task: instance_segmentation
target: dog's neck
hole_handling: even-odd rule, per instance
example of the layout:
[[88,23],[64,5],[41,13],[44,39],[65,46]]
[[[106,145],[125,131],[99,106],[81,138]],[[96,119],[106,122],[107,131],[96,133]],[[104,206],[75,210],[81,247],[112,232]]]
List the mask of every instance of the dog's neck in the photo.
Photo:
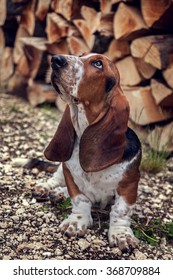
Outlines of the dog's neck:
[[73,126],[79,139],[80,139],[85,129],[88,127],[89,123],[86,117],[86,115],[83,104],[79,104],[77,105],[70,103],[72,104],[69,104],[70,109],[70,113]]

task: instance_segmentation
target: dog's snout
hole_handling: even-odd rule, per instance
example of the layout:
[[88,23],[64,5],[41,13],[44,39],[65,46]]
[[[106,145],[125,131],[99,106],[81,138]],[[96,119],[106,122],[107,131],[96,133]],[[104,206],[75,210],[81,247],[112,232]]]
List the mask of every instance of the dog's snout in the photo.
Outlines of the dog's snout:
[[67,61],[65,57],[60,55],[54,55],[51,60],[52,66],[55,65],[60,68],[60,67],[64,67],[67,63]]

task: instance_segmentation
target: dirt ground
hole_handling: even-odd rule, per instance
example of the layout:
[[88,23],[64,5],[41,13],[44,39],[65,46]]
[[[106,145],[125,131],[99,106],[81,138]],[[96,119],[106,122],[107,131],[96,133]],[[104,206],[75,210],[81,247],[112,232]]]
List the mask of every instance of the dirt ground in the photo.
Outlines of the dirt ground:
[[16,167],[12,166],[12,159],[18,157],[30,158],[36,157],[44,160],[43,152],[46,145],[54,133],[61,115],[56,108],[51,108],[45,105],[38,108],[33,108],[26,102],[16,97],[4,93],[0,93],[0,110],[1,114],[0,121],[0,202],[0,259],[114,259],[161,259],[166,260],[173,259],[173,241],[171,238],[171,232],[170,223],[172,222],[173,214],[173,159],[169,159],[167,163],[167,170],[154,175],[142,172],[139,187],[138,198],[132,222],[132,226],[140,241],[139,249],[136,249],[131,255],[127,254],[123,254],[116,248],[110,248],[107,240],[109,217],[108,211],[103,211],[93,210],[94,226],[88,230],[86,235],[80,239],[73,238],[69,239],[58,231],[58,225],[70,210],[70,206],[65,204],[59,205],[52,205],[50,201],[42,202],[37,202],[32,196],[32,190],[39,181],[44,181],[52,175],[44,172],[38,173],[36,169],[30,170],[25,170],[20,167]]

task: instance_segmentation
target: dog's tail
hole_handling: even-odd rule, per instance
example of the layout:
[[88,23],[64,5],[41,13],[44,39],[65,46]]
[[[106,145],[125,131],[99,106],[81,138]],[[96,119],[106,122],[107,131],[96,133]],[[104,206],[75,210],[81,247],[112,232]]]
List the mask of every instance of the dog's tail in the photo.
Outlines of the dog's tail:
[[39,172],[44,171],[52,173],[56,172],[59,165],[60,164],[54,164],[46,161],[40,160],[36,158],[29,158],[31,159],[23,158],[16,158],[12,160],[12,165],[18,167],[23,167],[27,169],[34,169],[34,168],[38,170]]

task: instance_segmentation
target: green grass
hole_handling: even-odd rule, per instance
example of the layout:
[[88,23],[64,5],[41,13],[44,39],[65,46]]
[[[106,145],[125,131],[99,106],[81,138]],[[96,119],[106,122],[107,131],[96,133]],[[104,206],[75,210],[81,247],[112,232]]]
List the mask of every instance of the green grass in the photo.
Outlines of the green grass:
[[39,208],[39,211],[47,212],[50,211],[50,207],[47,205],[43,205],[43,206]]
[[159,244],[160,243],[160,239],[164,237],[168,240],[166,241],[173,241],[173,222],[167,223],[162,223],[160,218],[156,219],[153,219],[146,225],[141,224],[138,220],[134,214],[133,219],[134,224],[133,227],[133,231],[135,236],[140,240],[146,241],[149,244],[153,246],[155,246]]
[[70,198],[68,196],[68,198],[64,200],[64,201],[57,204],[57,207],[61,214],[63,218],[63,219],[67,218],[67,217],[69,213],[69,209],[71,209],[71,207],[72,207]]
[[10,113],[15,112],[16,113],[20,112],[20,108],[19,105],[14,103],[15,104],[10,105],[9,108]]
[[162,171],[165,171],[167,163],[167,161],[168,153],[165,151],[160,152],[153,150],[149,150],[148,152],[144,152],[144,154],[141,163],[141,167],[140,165],[141,170],[146,171],[144,172],[154,173],[158,173]]

